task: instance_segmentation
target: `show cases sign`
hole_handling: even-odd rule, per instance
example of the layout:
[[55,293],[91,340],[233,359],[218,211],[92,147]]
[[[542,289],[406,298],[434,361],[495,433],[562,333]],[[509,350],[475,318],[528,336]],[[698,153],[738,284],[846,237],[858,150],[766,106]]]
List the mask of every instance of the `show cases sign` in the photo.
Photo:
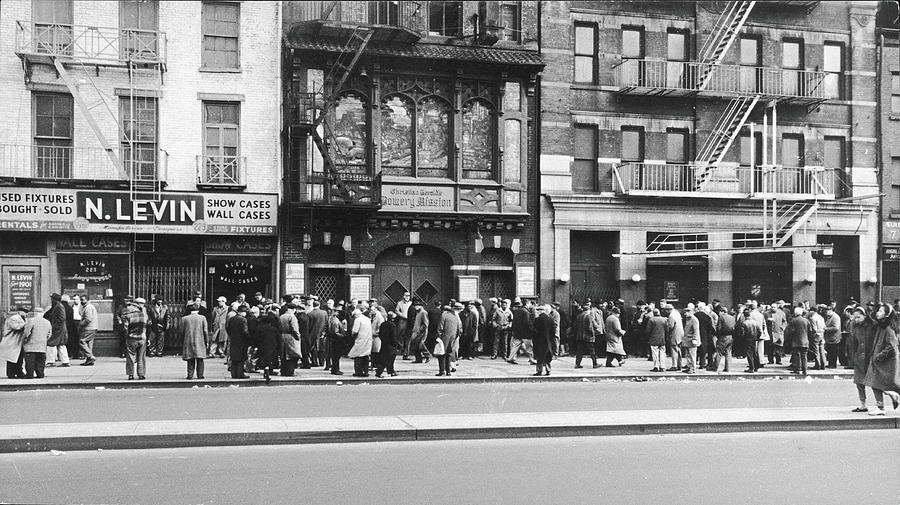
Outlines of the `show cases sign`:
[[382,195],[382,204],[381,211],[400,212],[451,212],[455,210],[454,199],[454,188],[445,186],[412,186],[384,184],[381,191]]
[[110,191],[85,191],[60,189],[0,188],[0,230],[79,232],[238,235],[277,235],[277,194],[232,194],[163,192],[158,200],[132,200],[128,192]]

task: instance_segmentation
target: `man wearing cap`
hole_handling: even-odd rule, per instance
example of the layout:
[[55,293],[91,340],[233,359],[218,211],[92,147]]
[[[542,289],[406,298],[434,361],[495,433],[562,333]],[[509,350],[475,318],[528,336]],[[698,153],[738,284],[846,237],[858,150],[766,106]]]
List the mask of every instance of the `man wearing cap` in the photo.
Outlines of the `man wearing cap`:
[[408,315],[412,306],[411,295],[410,291],[405,291],[401,300],[397,302],[395,307],[396,319],[396,331],[400,349],[402,350],[402,360],[409,360],[409,353],[410,355],[409,345],[411,330],[410,325],[412,321],[408,321]]
[[507,344],[509,331],[512,324],[512,313],[509,309],[509,299],[500,300],[499,306],[495,305],[491,321],[493,332],[493,350],[491,360],[495,359],[499,356],[506,357]]
[[681,343],[684,336],[684,330],[682,316],[674,306],[667,303],[665,306],[667,319],[666,336],[666,344],[670,359],[670,366],[666,371],[682,371],[682,366]]
[[820,304],[813,309],[809,310],[808,314],[808,318],[813,329],[813,334],[809,345],[810,349],[813,353],[815,361],[815,370],[825,370],[825,342],[824,338],[825,330],[825,321],[820,312],[824,312],[825,306]]
[[623,344],[623,338],[625,334],[620,321],[621,309],[614,305],[610,310],[610,314],[607,318],[604,325],[604,330],[606,341],[606,367],[612,367],[614,359],[620,367],[624,365],[626,356]]
[[308,314],[308,326],[309,338],[311,345],[311,366],[314,367],[324,366],[326,359],[326,329],[328,317],[327,313],[322,309],[319,301],[315,298],[312,302],[312,309]]
[[148,330],[149,335],[148,344],[148,356],[163,356],[163,352],[165,347],[166,334],[171,326],[171,312],[161,296],[157,296],[151,301],[151,305],[148,310],[149,325]]
[[521,301],[517,298],[512,310],[512,338],[507,358],[507,362],[513,364],[517,364],[516,358],[520,349],[523,348],[528,355],[530,364],[536,364],[533,355],[532,341],[533,335],[533,327],[532,316],[524,306]]
[[423,302],[417,298],[413,304],[414,316],[411,329],[409,347],[409,352],[413,355],[414,359],[413,363],[420,363],[429,361],[430,357],[426,348],[425,343],[429,333],[429,319],[428,312],[424,309]]
[[[44,310],[40,307],[35,307],[33,311],[33,316],[27,319],[24,329],[24,343],[23,347],[25,371],[25,379],[44,378],[44,374],[48,341],[52,336],[54,329],[50,321],[44,318]],[[58,298],[56,301],[58,307],[61,302]]]
[[224,296],[217,297],[217,306],[214,308],[210,317],[210,339],[206,357],[215,357],[219,358],[223,357],[224,350],[227,343],[227,336],[226,325],[228,313],[227,300]]
[[122,314],[122,319],[126,334],[126,372],[129,380],[133,380],[136,364],[138,380],[144,380],[146,376],[146,353],[147,349],[146,328],[149,320],[144,307],[147,301],[139,296],[126,306]]
[[825,325],[824,338],[826,354],[827,368],[835,369],[837,366],[838,355],[840,350],[841,338],[841,319],[830,304],[824,309],[825,319]]
[[757,372],[760,366],[757,342],[762,338],[763,330],[758,320],[751,315],[752,309],[748,306],[742,311],[743,317],[738,326],[740,329],[740,335],[746,352],[748,367],[744,372],[753,373]]
[[792,317],[787,326],[784,333],[785,345],[792,349],[792,360],[791,373],[798,374],[807,375],[808,359],[808,350],[810,343],[810,335],[815,334],[810,321],[804,315],[804,309],[801,307],[796,307]]
[[437,337],[441,342],[444,350],[443,354],[435,353],[439,366],[439,371],[437,376],[450,376],[452,371],[450,363],[453,353],[453,349],[461,335],[462,331],[460,319],[454,311],[457,305],[462,306],[457,302],[453,306],[445,305],[438,324]]
[[326,370],[330,370],[332,375],[344,375],[340,370],[340,360],[346,348],[345,337],[346,330],[340,318],[341,312],[343,308],[343,302],[339,301],[328,314],[326,330],[326,345],[327,355],[325,361]]
[[700,324],[698,318],[694,315],[695,309],[690,303],[684,312],[684,336],[682,342],[682,353],[686,360],[684,371],[685,373],[692,374],[696,372],[697,354],[698,347],[700,347],[702,339],[700,331]]
[[186,362],[187,370],[186,380],[193,380],[195,371],[198,379],[203,379],[205,371],[204,360],[207,354],[209,336],[207,319],[199,314],[200,304],[187,304],[186,309],[187,314],[182,317],[178,330],[182,338],[182,359]]
[[464,359],[469,360],[473,359],[475,355],[474,350],[478,327],[478,315],[477,311],[473,311],[473,307],[471,301],[466,301],[463,309],[459,312],[459,316],[462,326],[462,331],[459,345],[460,349],[460,359]]
[[297,305],[292,302],[281,308],[285,312],[279,317],[279,321],[281,332],[281,345],[280,349],[281,365],[280,374],[283,376],[294,376],[297,364],[302,354],[301,347],[301,336],[297,319],[295,313]]
[[582,310],[575,317],[573,326],[575,343],[575,368],[582,368],[581,362],[585,353],[589,354],[592,361],[593,368],[598,368],[596,349],[594,344],[598,336],[603,335],[604,331],[597,318],[595,317],[591,307],[591,301],[588,300],[583,303]]
[[255,292],[253,300],[252,305],[259,307],[261,311],[264,310],[266,304],[262,292]]
[[536,316],[534,322],[533,346],[536,365],[536,371],[535,376],[550,375],[551,363],[553,356],[553,340],[556,326],[549,314],[550,310],[550,305],[539,305],[535,307]]
[[245,379],[249,378],[244,372],[244,362],[247,358],[250,336],[246,317],[248,306],[239,304],[236,310],[236,314],[229,319],[226,324],[226,328],[229,335],[230,341],[229,359],[231,364],[230,370],[232,379]]
[[771,327],[771,351],[767,352],[768,360],[769,364],[780,364],[784,353],[784,332],[787,325],[787,318],[783,308],[786,302],[779,300],[771,308],[767,318],[768,322]]
[[81,320],[79,324],[79,344],[81,352],[85,360],[81,365],[84,366],[92,366],[95,362],[95,358],[92,352],[93,341],[98,328],[97,324],[98,314],[96,309],[90,302],[88,296],[82,294],[81,299]]
[[46,345],[46,349],[43,351],[48,359],[48,366],[55,366],[55,362],[58,354],[62,366],[69,367],[69,359],[66,347],[68,339],[68,318],[66,307],[72,308],[66,303],[58,293],[51,294],[51,309],[46,313],[42,312],[41,316],[51,324],[52,331]]

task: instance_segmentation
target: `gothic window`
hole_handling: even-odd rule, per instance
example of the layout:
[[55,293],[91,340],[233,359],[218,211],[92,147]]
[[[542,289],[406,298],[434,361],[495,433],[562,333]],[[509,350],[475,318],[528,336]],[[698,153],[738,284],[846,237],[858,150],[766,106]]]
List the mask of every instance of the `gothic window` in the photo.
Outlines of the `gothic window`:
[[415,106],[410,99],[402,95],[390,95],[383,100],[381,110],[381,154],[382,170],[390,175],[407,176],[412,176],[413,136],[412,117]]
[[473,99],[464,104],[462,116],[462,178],[467,179],[493,179],[494,141],[492,134],[494,118],[494,107],[486,101],[481,99]]
[[358,170],[365,169],[367,162],[367,145],[368,141],[366,109],[367,99],[361,94],[350,91],[341,95],[335,108],[333,126],[336,145],[332,145],[332,154],[336,165],[340,168],[349,168]]
[[521,134],[521,124],[519,120],[511,119],[505,121],[505,143],[503,163],[504,167],[504,182],[521,182],[521,163],[520,156]]
[[417,157],[418,175],[424,177],[448,177],[449,117],[449,104],[436,96],[427,96],[420,101],[417,113]]

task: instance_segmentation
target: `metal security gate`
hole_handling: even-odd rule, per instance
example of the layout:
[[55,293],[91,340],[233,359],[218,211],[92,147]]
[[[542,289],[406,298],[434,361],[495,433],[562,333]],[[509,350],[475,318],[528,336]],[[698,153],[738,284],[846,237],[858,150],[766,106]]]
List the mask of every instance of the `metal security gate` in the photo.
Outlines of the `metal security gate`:
[[184,313],[187,300],[192,299],[195,291],[200,290],[203,285],[202,267],[135,265],[135,296],[145,297],[150,302],[150,296],[154,294],[161,296],[170,310],[171,318],[171,326],[166,338],[165,348],[171,348],[180,345],[176,340],[178,325]]
[[515,296],[513,272],[503,271],[482,271],[480,282],[481,286],[480,293],[483,301],[493,297],[500,299],[511,299]]
[[337,301],[343,299],[345,295],[344,286],[344,269],[330,269],[316,268],[310,270],[310,287],[311,293],[319,297],[321,303],[324,305],[325,301],[331,299]]

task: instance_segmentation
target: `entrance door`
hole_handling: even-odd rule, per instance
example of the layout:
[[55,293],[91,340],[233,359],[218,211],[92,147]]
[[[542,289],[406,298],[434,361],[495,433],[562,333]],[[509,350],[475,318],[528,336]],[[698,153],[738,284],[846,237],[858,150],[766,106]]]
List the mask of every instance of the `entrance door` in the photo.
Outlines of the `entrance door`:
[[375,294],[381,304],[389,309],[393,309],[406,291],[410,292],[413,298],[418,298],[429,304],[437,300],[445,301],[449,300],[450,278],[450,261],[442,251],[426,246],[401,246],[386,250],[376,258],[377,289]]
[[816,269],[816,302],[826,304],[833,300],[838,302],[839,304],[844,302],[851,296],[856,296],[849,292],[849,275],[847,270],[832,268],[823,268],[821,267]]

